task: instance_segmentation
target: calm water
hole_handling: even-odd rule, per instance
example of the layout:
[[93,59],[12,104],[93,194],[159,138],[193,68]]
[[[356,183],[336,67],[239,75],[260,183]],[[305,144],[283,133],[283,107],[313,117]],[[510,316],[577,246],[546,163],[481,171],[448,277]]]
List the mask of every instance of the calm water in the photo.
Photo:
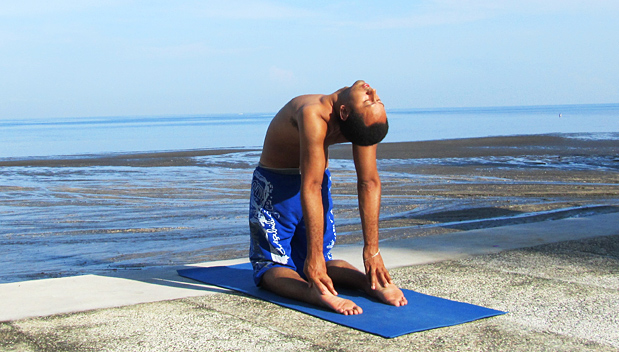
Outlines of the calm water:
[[[112,153],[232,147],[242,147],[232,154],[193,157],[182,163],[169,166],[143,163],[138,166],[77,166],[53,167],[35,162],[30,166],[0,166],[0,177],[0,283],[40,278],[136,269],[152,266],[182,264],[223,258],[244,256],[247,249],[247,198],[252,169],[260,153],[241,148],[261,145],[271,114],[216,116],[58,119],[34,120],[0,120],[0,160],[44,158],[71,155]],[[389,142],[522,134],[574,133],[574,137],[619,139],[619,104],[605,105],[465,109],[443,109],[391,111]],[[466,208],[471,200],[445,199],[404,195],[385,197],[383,215],[389,217],[402,210],[402,204],[413,204],[424,211]],[[356,197],[342,191],[336,196],[338,223],[344,225],[356,223]],[[616,160],[610,159],[593,165],[589,160],[565,161],[558,165],[547,162],[548,167],[594,168],[616,172]],[[383,179],[395,186],[427,182],[421,175],[386,172]],[[331,170],[339,179],[354,179],[354,167],[349,160],[332,161]],[[516,167],[532,161],[509,159],[481,161]],[[472,160],[417,160],[416,163],[480,163]],[[383,169],[400,168],[407,160],[380,161]],[[461,182],[490,182],[486,180],[464,180]],[[453,182],[433,179],[428,182]]]
[[[146,117],[117,117],[17,120],[0,120],[0,159],[119,152],[180,150],[227,147],[261,147],[267,126],[274,114],[246,114],[240,115]],[[390,130],[385,142],[393,142],[526,134],[608,132],[619,132],[619,104],[600,104],[594,105],[527,106],[521,107],[430,109],[389,110]]]

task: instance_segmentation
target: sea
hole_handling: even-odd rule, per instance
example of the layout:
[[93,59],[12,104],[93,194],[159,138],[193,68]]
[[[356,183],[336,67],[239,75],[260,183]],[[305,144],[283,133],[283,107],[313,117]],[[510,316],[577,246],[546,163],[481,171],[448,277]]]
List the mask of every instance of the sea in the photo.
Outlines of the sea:
[[[27,119],[0,119],[0,159],[52,157],[72,155],[158,151],[184,150],[233,147],[238,148],[261,147],[267,126],[275,113],[256,113],[178,116],[133,116]],[[502,107],[409,109],[388,110],[390,130],[384,142],[395,142],[495,136],[558,133],[606,133],[619,131],[619,104],[591,104],[585,105],[516,106]]]
[[[248,188],[253,168],[257,163],[265,131],[274,113],[247,113],[180,116],[129,116],[64,118],[0,119],[0,261],[0,283],[97,273],[98,274],[245,256],[247,252],[247,210]],[[571,138],[609,140],[619,141],[619,104],[569,105],[412,109],[388,110],[390,129],[384,143],[497,136],[560,134]],[[341,173],[353,173],[354,167],[349,161],[334,161],[331,168]],[[343,199],[345,211],[339,215],[345,221],[354,221],[353,202]]]

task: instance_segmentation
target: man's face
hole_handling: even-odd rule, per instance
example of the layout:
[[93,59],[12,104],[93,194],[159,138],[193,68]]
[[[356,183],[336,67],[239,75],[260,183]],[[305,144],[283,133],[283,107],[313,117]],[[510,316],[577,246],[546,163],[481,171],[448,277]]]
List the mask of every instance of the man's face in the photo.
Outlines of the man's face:
[[364,81],[356,81],[348,90],[345,103],[340,106],[340,117],[338,120],[341,134],[349,141],[355,145],[364,146],[368,146],[376,144],[383,140],[388,131],[388,126],[386,114],[383,104],[373,88]]
[[368,126],[377,122],[384,123],[386,120],[386,114],[384,105],[378,96],[375,89],[372,88],[369,84],[362,80],[358,80],[350,87],[350,107],[364,117],[364,122]]

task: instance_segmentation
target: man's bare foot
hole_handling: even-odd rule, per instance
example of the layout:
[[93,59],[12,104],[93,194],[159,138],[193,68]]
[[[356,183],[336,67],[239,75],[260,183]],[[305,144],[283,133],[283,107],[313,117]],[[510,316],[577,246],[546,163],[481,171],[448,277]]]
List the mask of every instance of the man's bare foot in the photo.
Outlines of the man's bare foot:
[[370,289],[369,293],[380,300],[384,303],[392,305],[397,306],[397,307],[406,305],[408,303],[403,293],[396,285],[392,284],[388,284],[385,286],[377,285],[376,289],[372,290]]
[[314,299],[318,304],[333,310],[338,313],[346,315],[355,315],[362,314],[363,312],[362,308],[355,304],[353,301],[339,297],[330,293],[322,294],[316,288],[311,288],[312,295],[314,295]]

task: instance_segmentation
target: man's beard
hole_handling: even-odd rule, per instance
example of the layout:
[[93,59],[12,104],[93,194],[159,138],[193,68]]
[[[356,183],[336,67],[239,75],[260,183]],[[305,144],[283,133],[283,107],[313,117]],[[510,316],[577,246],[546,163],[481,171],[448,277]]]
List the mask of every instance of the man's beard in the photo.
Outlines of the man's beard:
[[376,144],[383,140],[388,131],[388,120],[383,123],[375,123],[369,126],[366,126],[361,115],[351,113],[345,121],[340,118],[338,118],[341,133],[346,139],[356,145],[363,146],[367,146]]

